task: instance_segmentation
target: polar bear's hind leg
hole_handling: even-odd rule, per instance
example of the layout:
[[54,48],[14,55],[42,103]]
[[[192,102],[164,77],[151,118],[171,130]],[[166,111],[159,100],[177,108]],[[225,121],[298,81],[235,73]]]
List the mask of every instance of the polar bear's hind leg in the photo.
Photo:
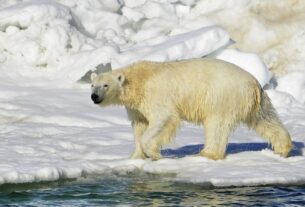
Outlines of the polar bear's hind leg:
[[272,146],[275,152],[283,157],[287,157],[292,147],[292,142],[288,131],[287,131],[278,117],[276,112],[272,105],[270,99],[264,91],[262,94],[262,100],[259,112],[254,116],[254,120],[247,123],[249,127],[254,129],[259,135],[267,140]]

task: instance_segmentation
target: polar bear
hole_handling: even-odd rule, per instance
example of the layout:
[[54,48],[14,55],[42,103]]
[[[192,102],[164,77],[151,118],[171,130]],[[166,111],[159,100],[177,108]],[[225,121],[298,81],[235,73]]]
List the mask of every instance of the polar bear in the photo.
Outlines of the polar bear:
[[134,131],[135,141],[135,151],[131,158],[140,159],[150,158],[156,160],[161,158],[160,150],[161,146],[169,142],[175,135],[176,129],[179,128],[182,120],[205,126],[205,145],[200,155],[216,160],[224,158],[229,135],[240,123],[245,123],[249,128],[253,129],[270,143],[276,153],[284,157],[288,156],[292,146],[290,135],[279,119],[267,95],[262,89],[256,79],[250,74],[237,66],[221,60],[204,58],[172,62],[159,62],[141,61],[120,69],[98,75],[94,73],[91,75],[92,85],[92,91],[91,98],[96,105],[105,106],[112,104],[125,106]]

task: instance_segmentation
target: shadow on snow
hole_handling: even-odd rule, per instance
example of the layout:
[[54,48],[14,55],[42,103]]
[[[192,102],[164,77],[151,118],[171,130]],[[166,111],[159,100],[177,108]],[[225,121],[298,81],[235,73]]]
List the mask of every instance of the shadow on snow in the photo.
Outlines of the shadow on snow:
[[[271,148],[270,144],[266,143],[229,143],[227,149],[226,153],[229,154],[234,154],[242,152],[251,151],[260,151],[264,149],[271,149]],[[161,150],[161,152],[162,156],[167,157],[176,157],[180,158],[185,156],[197,154],[203,149],[204,145],[202,144],[199,144],[195,145],[190,145],[182,147],[175,149],[165,149]],[[304,143],[302,142],[293,142],[293,148],[289,155],[290,156],[302,156],[302,148],[304,148]]]

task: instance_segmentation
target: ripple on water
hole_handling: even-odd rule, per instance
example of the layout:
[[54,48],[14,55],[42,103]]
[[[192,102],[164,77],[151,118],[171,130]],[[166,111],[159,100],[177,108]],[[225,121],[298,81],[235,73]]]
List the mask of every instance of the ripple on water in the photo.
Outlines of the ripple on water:
[[305,202],[305,186],[268,186],[246,187],[235,187],[217,188],[205,185],[172,182],[153,176],[140,177],[115,177],[99,179],[95,178],[90,178],[79,180],[64,180],[56,182],[49,182],[32,184],[12,185],[4,185],[0,186],[0,203],[3,205],[38,206],[51,205],[82,206],[115,206],[119,205],[136,206],[201,206],[205,205],[212,206],[229,206],[283,206],[287,205],[296,206],[303,206]]

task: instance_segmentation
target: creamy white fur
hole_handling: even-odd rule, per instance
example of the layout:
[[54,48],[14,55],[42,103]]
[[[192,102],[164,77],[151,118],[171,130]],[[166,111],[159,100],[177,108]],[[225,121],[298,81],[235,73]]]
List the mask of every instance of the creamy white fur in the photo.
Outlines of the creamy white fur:
[[[237,66],[224,61],[213,59],[192,59],[187,61],[161,63],[153,62],[140,62],[119,70],[99,75],[92,80],[94,87],[100,87],[106,84],[110,86],[100,94],[103,100],[99,105],[119,104],[125,106],[134,129],[136,148],[132,158],[146,158],[159,159],[161,146],[169,142],[175,135],[176,130],[182,120],[205,126],[205,146],[200,154],[213,159],[224,159],[229,136],[235,127],[242,122],[254,129],[274,147],[275,152],[283,156],[287,156],[291,148],[291,140],[289,134],[277,117],[276,113],[268,97],[254,77]],[[124,76],[124,82],[117,78]]]

